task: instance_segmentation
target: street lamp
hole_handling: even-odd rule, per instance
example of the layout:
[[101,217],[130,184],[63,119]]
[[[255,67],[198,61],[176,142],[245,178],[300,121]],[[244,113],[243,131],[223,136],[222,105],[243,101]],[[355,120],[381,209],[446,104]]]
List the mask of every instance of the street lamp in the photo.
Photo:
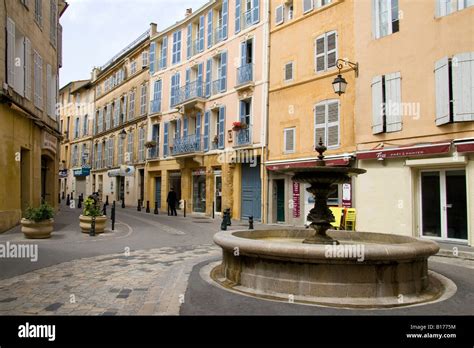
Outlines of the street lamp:
[[122,130],[119,134],[122,140],[125,140],[127,133],[124,128],[123,130],[122,128]]
[[334,92],[340,96],[340,95],[345,93],[346,89],[348,83],[347,82],[341,74],[341,70],[343,69],[344,65],[348,65],[351,69],[355,71],[355,76],[358,77],[358,63],[354,63],[347,60],[341,59],[336,60],[336,65],[339,71],[338,75],[337,76],[332,83],[334,91]]

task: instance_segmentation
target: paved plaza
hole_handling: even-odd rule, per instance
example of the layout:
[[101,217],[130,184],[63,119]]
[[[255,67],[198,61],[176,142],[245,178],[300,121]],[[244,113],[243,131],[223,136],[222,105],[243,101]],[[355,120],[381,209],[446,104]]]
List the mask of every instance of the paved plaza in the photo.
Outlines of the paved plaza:
[[[79,211],[63,206],[57,216],[55,230],[51,239],[43,240],[25,240],[18,227],[0,236],[0,243],[30,244],[38,245],[38,261],[32,263],[30,259],[0,259],[0,315],[225,315],[339,315],[375,314],[380,315],[473,315],[474,261],[463,258],[472,254],[469,247],[460,247],[463,257],[449,257],[451,245],[443,245],[442,256],[431,257],[429,265],[430,269],[451,279],[457,285],[456,293],[446,301],[425,305],[405,308],[373,311],[329,308],[320,306],[309,306],[258,299],[230,292],[211,284],[205,275],[209,267],[221,259],[221,251],[212,241],[212,237],[220,228],[220,218],[213,219],[194,216],[172,217],[137,211],[131,208],[117,208],[117,221],[114,232],[110,230],[110,223],[104,235],[93,237],[80,232],[78,222]],[[246,223],[234,222],[229,228],[233,230],[247,228]]]

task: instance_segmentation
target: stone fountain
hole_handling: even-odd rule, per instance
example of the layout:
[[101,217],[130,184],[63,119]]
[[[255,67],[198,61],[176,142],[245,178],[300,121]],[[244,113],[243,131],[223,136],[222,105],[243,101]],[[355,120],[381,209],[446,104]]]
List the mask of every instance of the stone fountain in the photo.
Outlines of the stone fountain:
[[214,235],[214,242],[223,249],[223,261],[211,270],[211,277],[215,283],[229,290],[263,298],[304,303],[348,307],[377,308],[410,305],[435,301],[445,295],[445,288],[456,288],[448,279],[428,270],[428,258],[438,252],[439,247],[435,242],[400,235],[336,230],[330,230],[334,217],[327,205],[327,197],[339,184],[349,182],[352,176],[365,173],[364,169],[326,166],[323,153],[326,149],[321,141],[315,150],[320,154],[315,166],[311,168],[291,169],[294,174],[292,179],[296,182],[310,184],[309,190],[315,197],[315,205],[308,215],[311,229],[276,229],[232,231],[223,231]]

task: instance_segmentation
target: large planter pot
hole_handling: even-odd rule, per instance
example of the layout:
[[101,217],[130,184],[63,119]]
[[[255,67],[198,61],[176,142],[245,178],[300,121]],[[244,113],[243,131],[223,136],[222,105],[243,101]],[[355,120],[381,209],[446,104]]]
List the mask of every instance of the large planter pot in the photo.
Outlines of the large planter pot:
[[39,222],[37,222],[23,218],[21,221],[21,226],[22,224],[21,230],[27,239],[43,239],[50,238],[53,230],[53,226],[54,220],[52,219],[47,220]]
[[[89,233],[91,229],[92,219],[92,217],[88,216],[80,215],[79,220],[80,218],[80,227],[82,232],[85,233]],[[100,216],[96,217],[95,228],[95,232],[96,234],[101,233],[103,233],[105,229],[107,221],[107,216],[103,215],[105,216]]]

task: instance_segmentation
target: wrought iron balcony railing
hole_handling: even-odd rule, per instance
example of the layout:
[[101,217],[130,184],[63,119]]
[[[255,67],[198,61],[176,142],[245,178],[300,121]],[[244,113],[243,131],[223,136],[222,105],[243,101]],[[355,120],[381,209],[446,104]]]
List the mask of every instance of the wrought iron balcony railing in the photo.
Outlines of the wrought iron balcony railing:
[[248,83],[253,81],[253,64],[246,64],[236,69],[238,70],[237,71],[237,84],[240,85]]
[[150,159],[155,159],[159,157],[159,150],[158,143],[156,146],[148,149],[148,154],[147,158]]
[[202,150],[202,136],[194,134],[177,138],[174,138],[174,141],[172,151],[172,155],[178,155],[199,152]]
[[216,44],[224,40],[224,34],[222,25],[216,28],[214,32],[214,44]]
[[253,25],[252,16],[252,9],[251,9],[243,13],[242,14],[241,18],[242,24],[242,29],[245,29]]
[[196,80],[186,85],[178,90],[178,94],[176,100],[176,105],[184,103],[192,99],[199,98],[204,98],[204,86],[203,82],[199,80]]
[[226,85],[225,87],[226,82],[224,78],[220,78],[212,82],[212,89],[211,94],[214,95],[220,93],[226,89]]
[[150,103],[150,114],[157,113],[161,112],[161,99],[157,99],[155,100],[151,100]]
[[246,129],[241,129],[236,132],[235,141],[235,146],[238,146],[249,145],[251,140],[250,137],[251,131],[250,133],[250,128],[244,128]]

